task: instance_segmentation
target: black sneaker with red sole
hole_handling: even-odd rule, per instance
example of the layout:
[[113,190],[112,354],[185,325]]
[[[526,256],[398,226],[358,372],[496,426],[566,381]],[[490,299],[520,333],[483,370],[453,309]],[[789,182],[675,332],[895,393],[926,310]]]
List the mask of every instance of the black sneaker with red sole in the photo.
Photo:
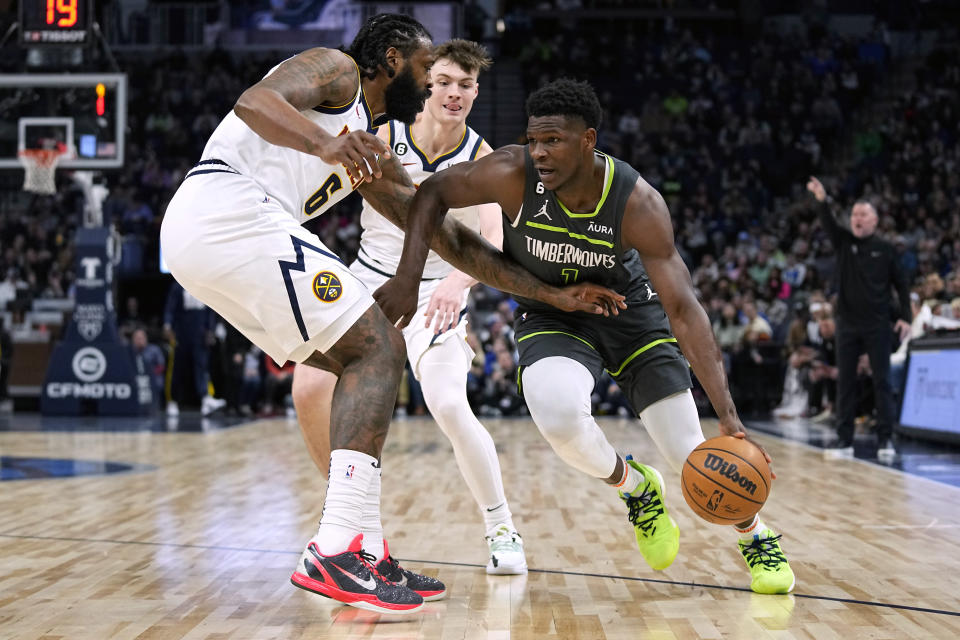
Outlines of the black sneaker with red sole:
[[424,601],[423,597],[410,588],[384,578],[370,563],[376,559],[362,550],[362,534],[358,534],[344,552],[329,556],[321,554],[315,542],[311,540],[304,551],[297,569],[291,576],[292,584],[307,591],[339,601],[351,606],[381,613],[406,614],[421,610]]
[[415,573],[400,566],[398,561],[390,555],[388,545],[384,540],[384,558],[376,566],[377,572],[387,580],[405,586],[420,595],[424,601],[433,601],[443,599],[446,594],[446,586],[440,581],[431,577]]

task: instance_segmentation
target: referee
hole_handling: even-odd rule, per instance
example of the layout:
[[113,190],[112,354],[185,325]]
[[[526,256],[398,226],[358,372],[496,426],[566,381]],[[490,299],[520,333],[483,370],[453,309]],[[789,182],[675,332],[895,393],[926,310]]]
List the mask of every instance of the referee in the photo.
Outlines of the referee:
[[859,200],[853,205],[850,216],[850,229],[841,226],[833,216],[824,187],[816,177],[811,177],[806,186],[818,203],[817,207],[821,224],[831,238],[837,258],[836,274],[838,299],[837,308],[836,354],[838,371],[837,388],[837,439],[825,449],[825,458],[848,458],[853,456],[854,421],[857,402],[857,365],[860,354],[867,352],[870,362],[877,418],[876,432],[879,458],[891,459],[896,453],[892,441],[894,403],[889,377],[892,335],[890,324],[892,306],[891,289],[896,287],[897,299],[895,328],[901,341],[909,334],[911,318],[908,284],[899,264],[894,246],[874,235],[878,225],[878,213],[873,204],[865,200]]

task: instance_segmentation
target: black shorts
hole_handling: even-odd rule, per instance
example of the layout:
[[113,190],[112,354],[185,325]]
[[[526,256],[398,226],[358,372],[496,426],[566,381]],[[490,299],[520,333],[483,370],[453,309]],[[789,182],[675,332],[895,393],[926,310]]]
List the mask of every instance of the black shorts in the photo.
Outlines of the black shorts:
[[637,414],[651,404],[671,395],[692,387],[689,366],[671,333],[666,315],[661,305],[656,302],[631,306],[616,316],[584,316],[560,312],[533,311],[520,315],[514,324],[519,353],[518,384],[524,368],[546,357],[560,356],[570,358],[584,365],[598,382],[604,369],[614,378]]

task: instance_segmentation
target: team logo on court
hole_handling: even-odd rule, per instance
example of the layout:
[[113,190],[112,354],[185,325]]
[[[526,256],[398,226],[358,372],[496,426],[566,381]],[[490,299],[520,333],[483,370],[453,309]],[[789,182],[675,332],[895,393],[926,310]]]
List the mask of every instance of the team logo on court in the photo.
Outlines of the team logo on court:
[[397,155],[403,155],[407,152],[408,148],[407,144],[403,142],[399,142],[394,146],[394,150]]
[[317,274],[313,280],[313,290],[316,297],[323,302],[334,302],[342,295],[342,283],[336,275],[328,271],[322,271]]

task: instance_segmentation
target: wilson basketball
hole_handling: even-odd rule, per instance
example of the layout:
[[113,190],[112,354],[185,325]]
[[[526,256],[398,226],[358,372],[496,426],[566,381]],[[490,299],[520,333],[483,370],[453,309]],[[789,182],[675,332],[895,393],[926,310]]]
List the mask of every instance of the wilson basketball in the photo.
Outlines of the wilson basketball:
[[770,469],[760,449],[747,440],[730,436],[719,436],[706,441],[693,450],[686,460],[681,474],[682,492],[687,503],[695,513],[709,522],[721,524],[737,524],[749,520],[760,510],[768,496],[771,480]]

